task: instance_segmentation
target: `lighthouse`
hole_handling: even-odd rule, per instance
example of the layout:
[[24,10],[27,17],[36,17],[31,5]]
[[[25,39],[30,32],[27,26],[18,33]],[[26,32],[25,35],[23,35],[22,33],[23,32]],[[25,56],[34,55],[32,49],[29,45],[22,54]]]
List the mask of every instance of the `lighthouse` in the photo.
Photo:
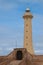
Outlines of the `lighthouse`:
[[34,54],[34,52],[32,42],[32,21],[33,15],[31,13],[29,8],[27,8],[23,16],[24,22],[24,48],[26,48],[29,53]]

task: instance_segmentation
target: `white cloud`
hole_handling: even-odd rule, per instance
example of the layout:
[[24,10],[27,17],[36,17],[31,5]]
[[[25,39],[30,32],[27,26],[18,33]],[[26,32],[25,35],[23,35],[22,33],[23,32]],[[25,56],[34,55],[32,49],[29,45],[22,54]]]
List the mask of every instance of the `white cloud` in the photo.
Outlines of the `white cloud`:
[[33,52],[37,55],[43,55],[43,50],[36,50]]
[[43,50],[35,50],[35,53],[43,53]]
[[6,50],[11,51],[15,50],[12,48],[6,48]]

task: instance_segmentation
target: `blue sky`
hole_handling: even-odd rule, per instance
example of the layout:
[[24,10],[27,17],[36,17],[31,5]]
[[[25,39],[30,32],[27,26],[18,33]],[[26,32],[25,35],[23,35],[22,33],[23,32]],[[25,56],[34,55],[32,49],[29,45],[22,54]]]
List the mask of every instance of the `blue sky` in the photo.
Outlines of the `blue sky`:
[[32,23],[32,38],[34,50],[35,54],[43,54],[43,0],[0,0],[0,55],[5,55],[12,51],[14,48],[19,47],[23,47],[24,32],[24,21],[22,17],[23,16],[25,11],[27,7],[29,7],[34,17],[33,16]]

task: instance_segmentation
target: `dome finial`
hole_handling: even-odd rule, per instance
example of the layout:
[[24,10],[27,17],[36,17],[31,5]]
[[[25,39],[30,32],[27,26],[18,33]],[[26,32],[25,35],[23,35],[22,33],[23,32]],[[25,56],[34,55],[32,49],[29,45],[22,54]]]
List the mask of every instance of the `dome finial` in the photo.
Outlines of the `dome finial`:
[[28,8],[27,7],[26,12],[30,12],[30,9]]

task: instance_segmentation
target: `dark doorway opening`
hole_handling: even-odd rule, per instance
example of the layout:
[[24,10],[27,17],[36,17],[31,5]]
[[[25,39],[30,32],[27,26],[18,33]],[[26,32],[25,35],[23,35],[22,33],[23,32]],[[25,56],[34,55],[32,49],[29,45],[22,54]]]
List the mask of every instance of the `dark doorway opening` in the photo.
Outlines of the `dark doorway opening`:
[[17,61],[18,60],[22,60],[23,55],[22,52],[23,51],[17,51],[16,56]]

